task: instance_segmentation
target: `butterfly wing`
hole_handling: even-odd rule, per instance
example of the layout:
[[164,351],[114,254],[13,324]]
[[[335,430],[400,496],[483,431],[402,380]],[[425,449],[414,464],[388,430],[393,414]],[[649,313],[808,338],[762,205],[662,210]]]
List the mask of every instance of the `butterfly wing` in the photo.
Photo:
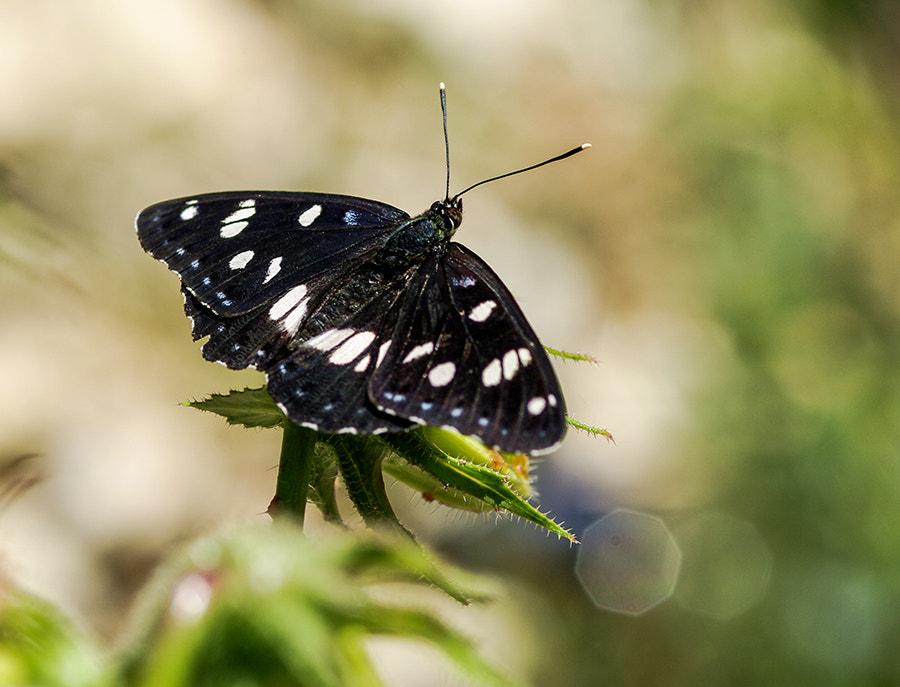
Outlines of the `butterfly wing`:
[[[300,343],[292,346],[290,354],[275,363],[266,373],[269,393],[286,415],[298,424],[325,432],[375,433],[407,429],[411,424],[403,418],[389,415],[378,410],[368,397],[369,378],[388,347],[397,321],[402,290],[409,280],[409,274],[398,274],[392,280],[369,289],[359,280],[351,288],[356,297],[347,317],[331,320],[331,326]],[[325,309],[334,307],[326,298]]]
[[182,198],[155,204],[142,211],[136,219],[138,237],[144,250],[165,264],[180,277],[185,288],[199,304],[215,314],[232,317],[244,315],[296,287],[323,275],[335,274],[339,269],[380,245],[393,228],[410,217],[407,213],[389,205],[356,197],[331,194],[276,192],[224,192]]
[[371,257],[409,215],[392,206],[359,198],[329,194],[270,192],[228,192],[188,197],[156,204],[139,213],[136,223],[139,239],[144,249],[179,275],[194,339],[208,338],[202,349],[205,357],[234,369],[251,367],[266,371],[269,393],[293,422],[322,431],[371,433],[408,428],[408,421],[379,412],[367,397],[368,380],[383,342],[388,340],[396,324],[398,297],[411,277],[411,271],[388,273],[371,264]]
[[163,262],[181,278],[186,312],[191,320],[194,340],[209,337],[202,349],[205,358],[235,369],[250,367],[265,369],[282,355],[289,341],[304,334],[303,329],[327,293],[341,290],[365,256],[375,250],[408,214],[392,206],[356,197],[331,194],[277,192],[222,192],[164,201],[144,209],[135,220],[139,239],[146,252]]
[[475,435],[488,445],[510,452],[539,453],[551,450],[561,441],[566,431],[564,401],[555,372],[540,342],[507,288],[485,262],[460,244],[450,243],[446,251],[433,256],[419,268],[404,293],[390,347],[370,382],[370,398],[381,411],[422,424],[450,427],[466,435]]

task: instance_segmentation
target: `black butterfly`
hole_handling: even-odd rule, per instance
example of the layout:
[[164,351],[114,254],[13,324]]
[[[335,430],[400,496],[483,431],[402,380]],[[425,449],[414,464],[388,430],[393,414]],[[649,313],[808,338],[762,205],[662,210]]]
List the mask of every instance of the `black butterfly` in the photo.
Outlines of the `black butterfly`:
[[[300,192],[220,192],[166,201],[147,207],[135,220],[141,246],[179,276],[194,340],[209,337],[202,349],[204,357],[233,369],[253,368],[265,371],[269,393],[292,422],[323,432],[375,433],[407,430],[413,424],[449,427],[506,452],[543,453],[559,444],[566,430],[564,401],[556,375],[536,335],[504,284],[484,261],[463,246],[450,240],[462,219],[461,195],[482,182],[450,198],[449,193],[416,218],[387,204],[351,196]],[[579,153],[587,144],[541,164]]]

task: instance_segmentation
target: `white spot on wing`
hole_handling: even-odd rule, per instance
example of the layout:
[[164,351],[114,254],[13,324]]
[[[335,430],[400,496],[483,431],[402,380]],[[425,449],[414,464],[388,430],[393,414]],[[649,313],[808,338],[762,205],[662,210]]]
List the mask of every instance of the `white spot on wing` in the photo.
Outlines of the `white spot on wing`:
[[483,322],[488,319],[488,318],[498,303],[492,300],[486,300],[474,307],[470,312],[468,316],[470,320],[477,322]]
[[531,353],[528,349],[523,347],[518,349],[518,356],[522,367],[525,367],[531,363],[532,359]]
[[482,383],[487,387],[497,386],[501,380],[502,372],[501,360],[495,358],[486,365],[482,373]]
[[299,328],[301,322],[306,314],[309,301],[309,297],[302,299],[289,313],[283,320],[283,328],[289,333],[294,334]]
[[231,238],[239,234],[242,230],[248,226],[248,221],[256,212],[255,199],[247,199],[238,204],[238,208],[223,220],[219,235],[223,238]]
[[224,219],[222,224],[226,224],[249,219],[256,213],[255,203],[254,199],[243,200],[238,206],[238,209]]
[[431,342],[426,342],[412,348],[402,361],[403,364],[405,364],[422,357],[430,354],[434,349],[434,344]]
[[527,411],[532,415],[539,415],[546,407],[548,401],[544,397],[536,396],[530,399],[526,405]]
[[445,386],[451,382],[455,376],[456,368],[455,364],[451,361],[447,361],[436,366],[429,371],[427,377],[431,385],[435,387],[441,387]]
[[556,407],[558,402],[557,399],[554,394],[548,394],[547,398],[548,402],[551,407]]
[[376,368],[381,365],[386,354],[391,344],[390,339],[381,344],[379,348],[378,354],[375,366]]
[[354,330],[346,328],[344,329],[330,329],[306,341],[303,345],[322,351],[329,351],[337,346],[354,333]]
[[316,204],[306,210],[299,215],[298,220],[301,226],[308,227],[318,218],[322,211],[322,205]]
[[249,223],[246,221],[239,221],[228,224],[223,224],[220,230],[220,236],[223,238],[232,238],[240,234],[243,229],[247,227]]
[[291,310],[303,299],[306,294],[307,290],[305,285],[298,285],[290,290],[284,295],[276,301],[269,311],[269,316],[271,320],[277,320],[281,318]]
[[337,365],[344,365],[348,364],[354,360],[368,348],[375,338],[375,333],[370,331],[363,331],[355,334],[344,341],[335,349],[329,357],[330,362]]
[[237,254],[229,262],[229,267],[233,270],[244,269],[254,256],[254,251],[248,250]]
[[450,281],[452,285],[462,288],[467,288],[475,285],[476,283],[475,279],[470,276],[465,276],[461,278],[450,277]]
[[358,211],[352,209],[348,209],[344,214],[342,220],[345,225],[350,226],[354,226],[359,223],[360,215]]
[[199,213],[196,200],[192,200],[187,203],[185,207],[180,214],[180,218],[184,221],[187,221],[196,217]]
[[503,355],[502,364],[503,377],[508,381],[514,377],[519,367],[519,358],[516,350],[514,348]]
[[367,369],[371,361],[371,356],[367,354],[354,366],[354,371],[362,373]]
[[268,266],[266,275],[263,284],[267,283],[273,278],[277,275],[281,268],[282,257],[278,257],[271,260]]

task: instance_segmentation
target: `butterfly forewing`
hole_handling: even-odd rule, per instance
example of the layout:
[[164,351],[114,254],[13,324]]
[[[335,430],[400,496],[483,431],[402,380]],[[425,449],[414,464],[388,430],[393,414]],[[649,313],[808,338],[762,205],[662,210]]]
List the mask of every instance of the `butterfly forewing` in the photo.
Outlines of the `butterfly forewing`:
[[564,404],[557,378],[539,341],[507,288],[481,258],[459,244],[451,243],[447,250],[427,261],[407,288],[390,348],[371,381],[371,398],[381,410],[424,424],[451,427],[465,434],[476,435],[489,445],[513,452],[542,452],[557,446],[565,433]]
[[140,213],[136,221],[139,239],[145,250],[178,274],[187,290],[205,307],[217,314],[233,316],[244,314],[275,298],[293,287],[329,273],[377,247],[398,224],[409,218],[408,214],[389,205],[355,197],[330,194],[275,192],[230,192],[208,194],[167,201],[149,207]]
[[[194,340],[210,337],[202,348],[204,357],[233,369],[253,368],[264,370],[285,357],[302,342],[330,328],[347,328],[347,322],[370,300],[380,297],[383,292],[395,297],[400,287],[382,273],[371,269],[367,261],[361,258],[342,263],[329,272],[312,276],[302,283],[291,283],[287,289],[253,310],[236,316],[221,315],[206,307],[184,287],[185,309],[191,321]],[[345,288],[335,288],[335,283],[343,284]]]

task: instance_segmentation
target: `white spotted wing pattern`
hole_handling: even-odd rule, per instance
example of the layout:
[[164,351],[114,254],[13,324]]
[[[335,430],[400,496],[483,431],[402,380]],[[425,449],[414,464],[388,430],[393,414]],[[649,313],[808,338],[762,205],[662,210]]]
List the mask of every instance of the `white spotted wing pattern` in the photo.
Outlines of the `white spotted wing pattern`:
[[554,448],[565,434],[565,408],[558,381],[542,346],[506,287],[480,257],[450,239],[462,218],[459,197],[439,202],[417,217],[380,202],[342,195],[280,192],[223,192],[169,200],[146,208],[135,220],[142,247],[179,276],[195,341],[204,338],[203,357],[234,369],[255,368],[265,372],[270,395],[293,422],[324,432],[375,433],[404,430],[415,424],[450,427],[507,452],[540,453]]
[[565,412],[556,376],[537,337],[508,290],[485,262],[459,243],[450,243],[446,251],[425,262],[405,289],[389,351],[370,382],[371,398],[382,411],[423,424],[470,428],[466,433],[476,435],[490,446],[518,446],[535,441],[551,446],[560,439],[560,428],[565,426]]

